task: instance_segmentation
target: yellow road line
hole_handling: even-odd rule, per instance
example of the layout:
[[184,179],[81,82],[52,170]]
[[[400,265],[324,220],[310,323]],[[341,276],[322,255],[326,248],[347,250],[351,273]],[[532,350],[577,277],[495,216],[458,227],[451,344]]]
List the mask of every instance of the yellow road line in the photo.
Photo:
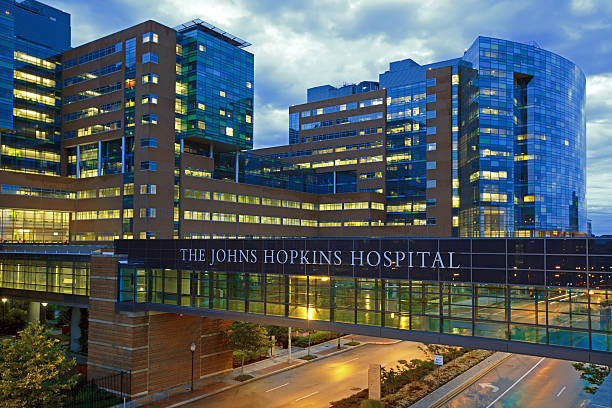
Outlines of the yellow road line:
[[514,354],[509,354],[503,358],[493,365],[487,369],[479,373],[478,374],[451,393],[446,395],[442,400],[440,400],[431,406],[430,408],[438,408],[445,404],[457,395],[462,392],[485,375],[489,372],[497,367]]

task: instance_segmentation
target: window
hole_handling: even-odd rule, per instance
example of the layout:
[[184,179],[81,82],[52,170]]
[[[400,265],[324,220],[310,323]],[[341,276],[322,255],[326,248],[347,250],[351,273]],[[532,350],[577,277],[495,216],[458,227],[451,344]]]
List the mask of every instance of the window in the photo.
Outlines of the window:
[[230,222],[236,222],[236,215],[234,214],[220,213],[213,213],[215,212],[211,213],[211,221]]
[[201,45],[200,43],[198,48],[200,52],[204,52],[206,51],[206,47],[202,44]]
[[133,183],[127,183],[129,184],[124,184],[124,195],[133,195],[134,193],[134,187]]
[[436,180],[427,180],[426,187],[427,188],[436,188]]
[[430,217],[432,218],[427,218],[427,225],[436,225],[436,218],[434,217]]
[[342,210],[342,203],[324,203],[326,204],[321,204],[320,203],[319,208],[321,211],[338,210]]
[[120,196],[121,195],[121,191],[120,187],[112,187],[110,188],[105,188],[99,189],[99,198]]
[[250,81],[246,81],[246,87],[248,88],[252,88],[252,83]]
[[225,130],[225,134],[228,136],[233,136],[234,129],[230,127],[226,127]]
[[235,194],[214,192],[213,195],[213,200],[222,201],[235,202],[236,200],[236,196]]
[[267,198],[262,198],[262,205],[273,206],[280,207],[282,206],[281,201],[282,200]]
[[158,122],[158,116],[155,114],[146,114],[142,115],[142,123],[143,125],[148,124],[152,124],[156,125]]
[[427,143],[427,151],[436,151],[436,143]]
[[273,224],[280,225],[281,223],[281,218],[277,217],[273,217],[261,216],[261,223],[264,224]]
[[140,218],[156,218],[156,208],[140,208],[139,211]]
[[142,42],[145,43],[149,42],[158,43],[158,34],[156,33],[151,32],[143,34],[142,38]]
[[435,207],[437,203],[437,199],[433,198],[430,198],[426,200],[426,206],[429,207]]
[[427,129],[427,135],[435,135],[437,130],[435,126],[428,126]]
[[159,76],[156,74],[152,73],[142,74],[142,82],[143,84],[150,83],[157,84],[159,80]]
[[436,169],[437,164],[436,161],[428,161],[426,166],[427,170],[432,170]]
[[375,202],[371,202],[371,207],[372,209],[381,210],[385,210],[385,207],[384,203]]
[[206,191],[199,190],[185,189],[184,192],[185,198],[200,199],[210,199],[210,192]]
[[140,141],[140,146],[143,147],[157,147],[157,138],[153,137],[145,137],[147,138],[142,138]]
[[153,104],[157,104],[158,102],[158,96],[155,94],[143,94],[141,98],[141,103],[144,104],[150,103]]
[[239,215],[239,222],[242,223],[259,223],[260,221],[260,217],[255,215]]
[[80,190],[82,191],[77,191],[77,199],[81,199],[96,198],[97,194],[97,191],[95,190]]
[[260,204],[260,199],[259,197],[249,196],[239,195],[238,197],[238,201],[239,203],[250,204]]
[[159,61],[157,53],[149,52],[148,53],[142,54],[142,63],[156,63],[156,65]]
[[142,184],[144,185],[140,185],[140,194],[156,194],[156,185],[152,184]]
[[430,110],[432,111],[427,111],[426,116],[427,119],[431,119],[436,118],[436,110]]
[[140,239],[155,239],[156,237],[156,232],[152,231],[143,231],[141,232],[140,233]]
[[142,161],[140,164],[140,169],[143,170],[147,170],[156,171],[157,169],[157,163],[154,161]]
[[221,91],[220,89],[219,94],[221,97],[226,97],[226,92],[222,90]]
[[300,219],[288,218],[284,218],[283,221],[283,225],[288,225],[299,226],[300,224]]

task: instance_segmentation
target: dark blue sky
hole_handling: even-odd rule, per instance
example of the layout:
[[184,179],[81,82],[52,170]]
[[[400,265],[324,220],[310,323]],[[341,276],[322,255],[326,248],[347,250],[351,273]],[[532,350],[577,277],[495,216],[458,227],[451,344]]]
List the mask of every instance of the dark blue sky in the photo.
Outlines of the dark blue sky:
[[612,1],[515,0],[492,2],[481,0],[392,1],[322,0],[310,1],[278,0],[142,0],[120,1],[46,0],[49,4],[72,14],[73,47],[150,19],[172,27],[195,18],[200,18],[252,43],[248,50],[255,54],[255,145],[261,147],[287,143],[288,105],[305,102],[305,88],[329,83],[335,86],[365,80],[378,80],[378,74],[386,70],[390,61],[411,58],[422,64],[460,56],[478,35],[498,37],[522,42],[535,41],[542,47],[570,59],[582,68],[587,77],[587,147],[588,151],[587,188],[588,217],[592,219],[594,234],[612,234],[612,197],[607,196],[611,192],[612,154]]

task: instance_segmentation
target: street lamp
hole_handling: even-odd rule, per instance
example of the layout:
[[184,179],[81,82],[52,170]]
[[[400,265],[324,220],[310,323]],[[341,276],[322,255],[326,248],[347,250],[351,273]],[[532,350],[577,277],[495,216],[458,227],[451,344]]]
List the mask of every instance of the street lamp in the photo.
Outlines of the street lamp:
[[192,342],[190,346],[191,356],[191,392],[195,391],[194,390],[194,355],[196,348],[196,344]]
[[6,303],[8,300],[7,298],[3,298],[1,299],[3,306],[3,320],[5,319],[6,309]]
[[41,304],[43,308],[42,311],[42,318],[40,315],[39,317],[43,325],[46,324],[46,306],[49,304],[45,302],[41,303]]

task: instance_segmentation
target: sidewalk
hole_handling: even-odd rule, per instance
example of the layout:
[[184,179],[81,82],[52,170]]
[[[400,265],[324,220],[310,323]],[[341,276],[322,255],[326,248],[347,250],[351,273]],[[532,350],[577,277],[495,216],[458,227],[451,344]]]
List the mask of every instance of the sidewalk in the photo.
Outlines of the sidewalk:
[[[307,355],[307,349],[292,347],[292,362],[288,363],[288,349],[277,349],[274,357],[244,366],[244,374],[250,375],[255,378],[240,382],[233,379],[242,372],[240,367],[229,372],[195,382],[193,393],[189,391],[189,385],[175,388],[158,394],[134,400],[127,405],[131,407],[144,406],[148,408],[172,408],[181,406],[247,383],[309,363],[299,358]],[[341,349],[337,348],[338,343],[337,338],[311,347],[311,354],[319,356],[314,361],[340,353],[365,344],[394,344],[400,340],[383,339],[358,335],[348,335],[341,338]],[[346,346],[351,341],[359,342],[358,346]]]

